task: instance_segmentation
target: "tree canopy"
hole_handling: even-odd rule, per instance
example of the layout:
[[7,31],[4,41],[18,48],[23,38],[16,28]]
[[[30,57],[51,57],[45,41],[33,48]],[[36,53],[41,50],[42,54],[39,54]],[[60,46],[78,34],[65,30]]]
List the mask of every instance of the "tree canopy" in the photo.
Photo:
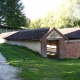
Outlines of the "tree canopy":
[[11,28],[18,28],[22,26],[27,26],[26,16],[23,14],[23,8],[24,8],[20,0],[0,0],[0,25],[5,25]]
[[40,28],[41,26],[41,19],[39,18],[35,20],[30,23],[30,28]]
[[[41,22],[38,22],[42,24],[40,25],[43,27],[51,27],[62,28],[73,27],[77,27],[75,26],[79,27],[80,25],[80,0],[64,0],[62,4],[58,5],[55,10],[47,12],[45,16],[41,18]],[[37,27],[39,27],[38,25]]]

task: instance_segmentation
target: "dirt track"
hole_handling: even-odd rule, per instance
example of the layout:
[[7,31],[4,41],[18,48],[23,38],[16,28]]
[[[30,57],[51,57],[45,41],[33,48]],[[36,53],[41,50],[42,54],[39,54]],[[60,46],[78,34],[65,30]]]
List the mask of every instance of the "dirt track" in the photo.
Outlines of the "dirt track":
[[8,64],[4,56],[0,53],[0,80],[22,80],[22,79],[18,77],[19,71],[19,69],[18,68],[14,68],[14,67]]

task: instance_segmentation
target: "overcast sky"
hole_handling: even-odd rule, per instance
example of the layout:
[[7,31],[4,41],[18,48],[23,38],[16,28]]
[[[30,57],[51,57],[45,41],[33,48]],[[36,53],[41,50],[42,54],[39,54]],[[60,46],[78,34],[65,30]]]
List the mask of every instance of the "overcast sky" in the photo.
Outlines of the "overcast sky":
[[35,20],[35,19],[45,15],[45,13],[51,10],[56,9],[57,5],[61,4],[64,0],[21,0],[25,8],[24,7],[24,12],[28,18],[32,19],[30,20]]

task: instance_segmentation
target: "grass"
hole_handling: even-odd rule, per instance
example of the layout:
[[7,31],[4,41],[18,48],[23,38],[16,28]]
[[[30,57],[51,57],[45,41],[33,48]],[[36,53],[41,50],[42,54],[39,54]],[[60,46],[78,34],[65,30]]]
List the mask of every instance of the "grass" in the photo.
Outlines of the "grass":
[[25,80],[80,80],[80,59],[72,59],[74,60],[68,59],[64,59],[56,60],[44,58],[40,56],[37,52],[34,52],[24,47],[15,46],[15,45],[4,44],[0,44],[0,51],[6,58],[8,62],[12,65],[16,67],[22,68],[22,70],[20,76],[21,77]]

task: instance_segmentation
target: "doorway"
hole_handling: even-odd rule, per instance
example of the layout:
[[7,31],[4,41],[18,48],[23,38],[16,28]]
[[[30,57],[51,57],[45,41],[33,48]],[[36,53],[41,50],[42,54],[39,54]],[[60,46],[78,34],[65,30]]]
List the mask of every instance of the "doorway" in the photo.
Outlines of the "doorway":
[[55,59],[59,58],[59,40],[47,40],[47,57],[50,58],[54,58]]

